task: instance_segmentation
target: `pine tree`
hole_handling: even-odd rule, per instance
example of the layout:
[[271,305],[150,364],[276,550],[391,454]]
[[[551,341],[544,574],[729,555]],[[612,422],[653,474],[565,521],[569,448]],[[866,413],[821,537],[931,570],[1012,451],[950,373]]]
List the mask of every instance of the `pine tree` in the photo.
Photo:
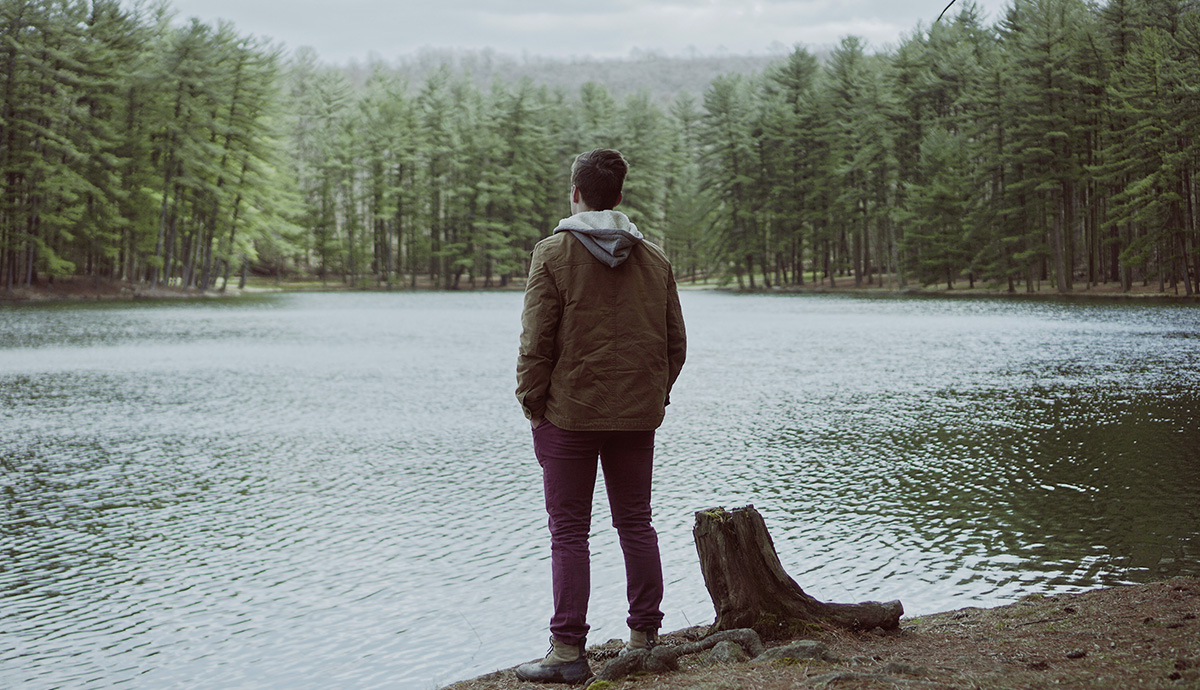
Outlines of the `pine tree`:
[[748,276],[750,289],[754,289],[755,251],[758,244],[751,193],[755,179],[757,159],[749,124],[753,115],[750,90],[742,78],[736,75],[716,78],[704,95],[704,112],[700,134],[703,189],[712,194],[717,204],[713,214],[714,252],[719,261],[733,271],[740,287],[744,286],[744,276]]
[[837,191],[833,201],[839,253],[847,258],[857,287],[868,282],[878,260],[871,253],[890,239],[890,194],[894,188],[898,165],[894,148],[895,124],[899,118],[898,107],[890,90],[885,87],[887,64],[880,59],[867,59],[861,39],[852,36],[844,39],[831,55],[825,70],[826,95],[829,111],[829,132],[834,178]]
[[547,232],[547,206],[551,199],[558,201],[560,207],[566,207],[566,189],[558,188],[556,194],[551,191],[554,165],[546,145],[549,134],[546,118],[551,106],[547,101],[548,93],[538,89],[528,80],[523,80],[510,89],[497,85],[493,90],[493,125],[484,131],[490,132],[491,155],[481,161],[478,172],[486,193],[479,206],[479,214],[483,222],[481,271],[487,285],[492,285],[493,276],[498,277],[500,285],[506,285],[510,279],[524,271],[526,257],[533,244]]
[[818,71],[817,59],[802,47],[796,47],[787,58],[767,73],[763,83],[762,146],[765,155],[763,160],[765,177],[770,185],[767,200],[773,234],[776,239],[775,260],[778,282],[787,282],[786,274],[790,272],[790,282],[804,284],[803,270],[805,230],[815,228],[819,222],[814,206],[816,180],[819,174],[821,148],[816,116],[817,106],[816,82]]
[[666,214],[666,198],[668,191],[669,145],[668,122],[665,113],[653,103],[648,93],[640,92],[626,97],[621,104],[617,119],[619,136],[615,139],[617,149],[622,151],[629,164],[630,172],[626,179],[621,207],[634,224],[639,226],[653,242],[661,243],[670,230],[668,224],[671,220]]
[[908,183],[907,205],[901,216],[906,228],[904,243],[914,258],[912,274],[925,285],[941,282],[953,289],[956,277],[963,272],[970,258],[965,240],[971,193],[971,177],[968,173],[968,149],[966,137],[935,125],[928,128],[920,144],[919,173],[922,184]]
[[573,137],[576,144],[572,148],[580,151],[598,148],[617,148],[618,125],[617,121],[618,107],[617,102],[606,85],[590,81],[580,86],[576,130]]
[[405,92],[405,83],[379,63],[373,65],[364,92],[357,103],[359,131],[363,144],[361,149],[364,174],[364,220],[371,230],[371,269],[376,284],[391,285],[404,244],[403,231],[407,224],[404,185],[412,158],[414,121],[413,108]]
[[1017,0],[1007,16],[1002,35],[1014,67],[1009,109],[1017,118],[1010,130],[1011,145],[1007,153],[1017,177],[1005,190],[1011,194],[1010,205],[1019,207],[1029,229],[1024,241],[1028,249],[1020,254],[1035,274],[1042,259],[1049,262],[1041,271],[1052,274],[1059,292],[1071,291],[1074,268],[1074,246],[1086,184],[1084,177],[1087,160],[1092,93],[1090,79],[1084,67],[1090,26],[1085,6],[1078,0]]
[[291,131],[294,173],[304,200],[305,211],[299,222],[310,231],[303,251],[313,253],[317,262],[317,274],[323,282],[327,281],[330,273],[341,270],[345,251],[339,232],[337,194],[340,169],[334,155],[338,145],[340,124],[347,116],[350,106],[350,87],[344,76],[333,70],[320,67],[312,51],[300,51],[289,68],[288,109],[292,114],[286,128]]
[[10,290],[14,283],[33,284],[42,272],[52,277],[73,274],[78,266],[64,255],[85,212],[90,189],[86,175],[82,175],[78,165],[85,154],[78,149],[79,141],[102,150],[109,146],[100,130],[81,134],[76,140],[63,135],[86,116],[78,104],[86,77],[86,65],[81,62],[83,43],[80,33],[87,7],[79,3],[52,4],[31,2],[16,2],[3,5],[5,80],[3,114],[3,144],[0,148],[0,171],[4,178],[4,201],[0,216],[8,236],[4,238],[6,285]]
[[695,281],[708,272],[710,263],[709,252],[705,238],[705,231],[709,224],[708,216],[713,206],[712,198],[703,191],[700,164],[700,126],[702,114],[694,97],[685,92],[678,95],[670,106],[671,125],[670,130],[670,153],[668,157],[667,190],[664,213],[668,221],[664,246],[670,254],[676,267],[677,278]]
[[1171,55],[1173,41],[1156,26],[1145,29],[1116,76],[1117,82],[1114,88],[1120,114],[1130,127],[1108,150],[1108,157],[1119,162],[1109,167],[1109,172],[1127,180],[1123,189],[1114,196],[1110,207],[1111,221],[1118,225],[1131,224],[1141,229],[1121,255],[1122,263],[1147,270],[1153,267],[1162,285],[1167,270],[1175,257],[1170,254],[1184,228],[1184,176],[1189,152],[1178,150],[1181,134],[1176,127],[1171,73],[1175,68]]

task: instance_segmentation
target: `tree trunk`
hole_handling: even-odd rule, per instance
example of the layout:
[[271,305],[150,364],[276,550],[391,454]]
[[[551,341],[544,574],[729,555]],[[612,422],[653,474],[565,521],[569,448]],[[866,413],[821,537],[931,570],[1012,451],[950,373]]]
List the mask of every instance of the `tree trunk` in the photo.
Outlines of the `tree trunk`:
[[850,604],[823,603],[808,595],[784,571],[762,517],[752,505],[727,511],[720,507],[696,513],[696,522],[693,532],[703,576],[716,610],[717,618],[710,632],[750,627],[767,639],[792,636],[813,624],[827,624],[856,630],[893,629],[898,627],[903,608],[899,601]]
[[1180,256],[1179,259],[1179,269],[1181,272],[1183,282],[1185,286],[1185,293],[1188,297],[1193,295],[1192,285],[1187,258],[1187,249],[1186,237],[1182,231],[1178,235]]

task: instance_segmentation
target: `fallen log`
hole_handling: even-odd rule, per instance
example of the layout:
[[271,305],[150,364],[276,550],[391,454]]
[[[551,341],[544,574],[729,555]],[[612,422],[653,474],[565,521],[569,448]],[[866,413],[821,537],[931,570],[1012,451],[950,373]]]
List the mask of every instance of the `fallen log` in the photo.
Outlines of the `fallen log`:
[[693,533],[703,576],[716,610],[716,620],[709,633],[748,627],[767,639],[796,636],[809,626],[826,624],[855,630],[896,629],[904,609],[899,601],[846,604],[821,602],[810,596],[784,571],[762,517],[752,505],[727,511],[722,507],[697,512]]

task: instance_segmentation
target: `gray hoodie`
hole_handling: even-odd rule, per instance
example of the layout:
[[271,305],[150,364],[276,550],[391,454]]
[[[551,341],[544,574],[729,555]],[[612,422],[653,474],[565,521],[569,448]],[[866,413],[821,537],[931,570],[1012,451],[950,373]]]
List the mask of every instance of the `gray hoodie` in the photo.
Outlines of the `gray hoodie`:
[[585,211],[561,220],[553,233],[569,231],[586,247],[593,256],[610,267],[617,267],[628,258],[634,246],[642,242],[644,237],[622,212],[611,210]]

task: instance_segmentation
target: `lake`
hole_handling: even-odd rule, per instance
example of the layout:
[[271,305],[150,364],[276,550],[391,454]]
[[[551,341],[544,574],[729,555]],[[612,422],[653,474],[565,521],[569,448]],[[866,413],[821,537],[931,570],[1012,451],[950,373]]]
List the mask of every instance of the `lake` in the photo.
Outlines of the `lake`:
[[[425,690],[539,657],[547,646],[550,601],[548,533],[528,427],[513,397],[520,293],[393,293],[275,294],[222,300],[1,306],[0,324],[0,688],[387,689]],[[657,442],[655,505],[667,583],[665,631],[713,621],[713,609],[700,574],[690,530],[696,510],[753,504],[762,512],[786,570],[813,597],[838,603],[899,598],[910,615],[1200,572],[1200,308],[1169,304],[683,292],[690,351]],[[625,635],[624,573],[602,488],[598,486],[594,523],[590,643]]]

